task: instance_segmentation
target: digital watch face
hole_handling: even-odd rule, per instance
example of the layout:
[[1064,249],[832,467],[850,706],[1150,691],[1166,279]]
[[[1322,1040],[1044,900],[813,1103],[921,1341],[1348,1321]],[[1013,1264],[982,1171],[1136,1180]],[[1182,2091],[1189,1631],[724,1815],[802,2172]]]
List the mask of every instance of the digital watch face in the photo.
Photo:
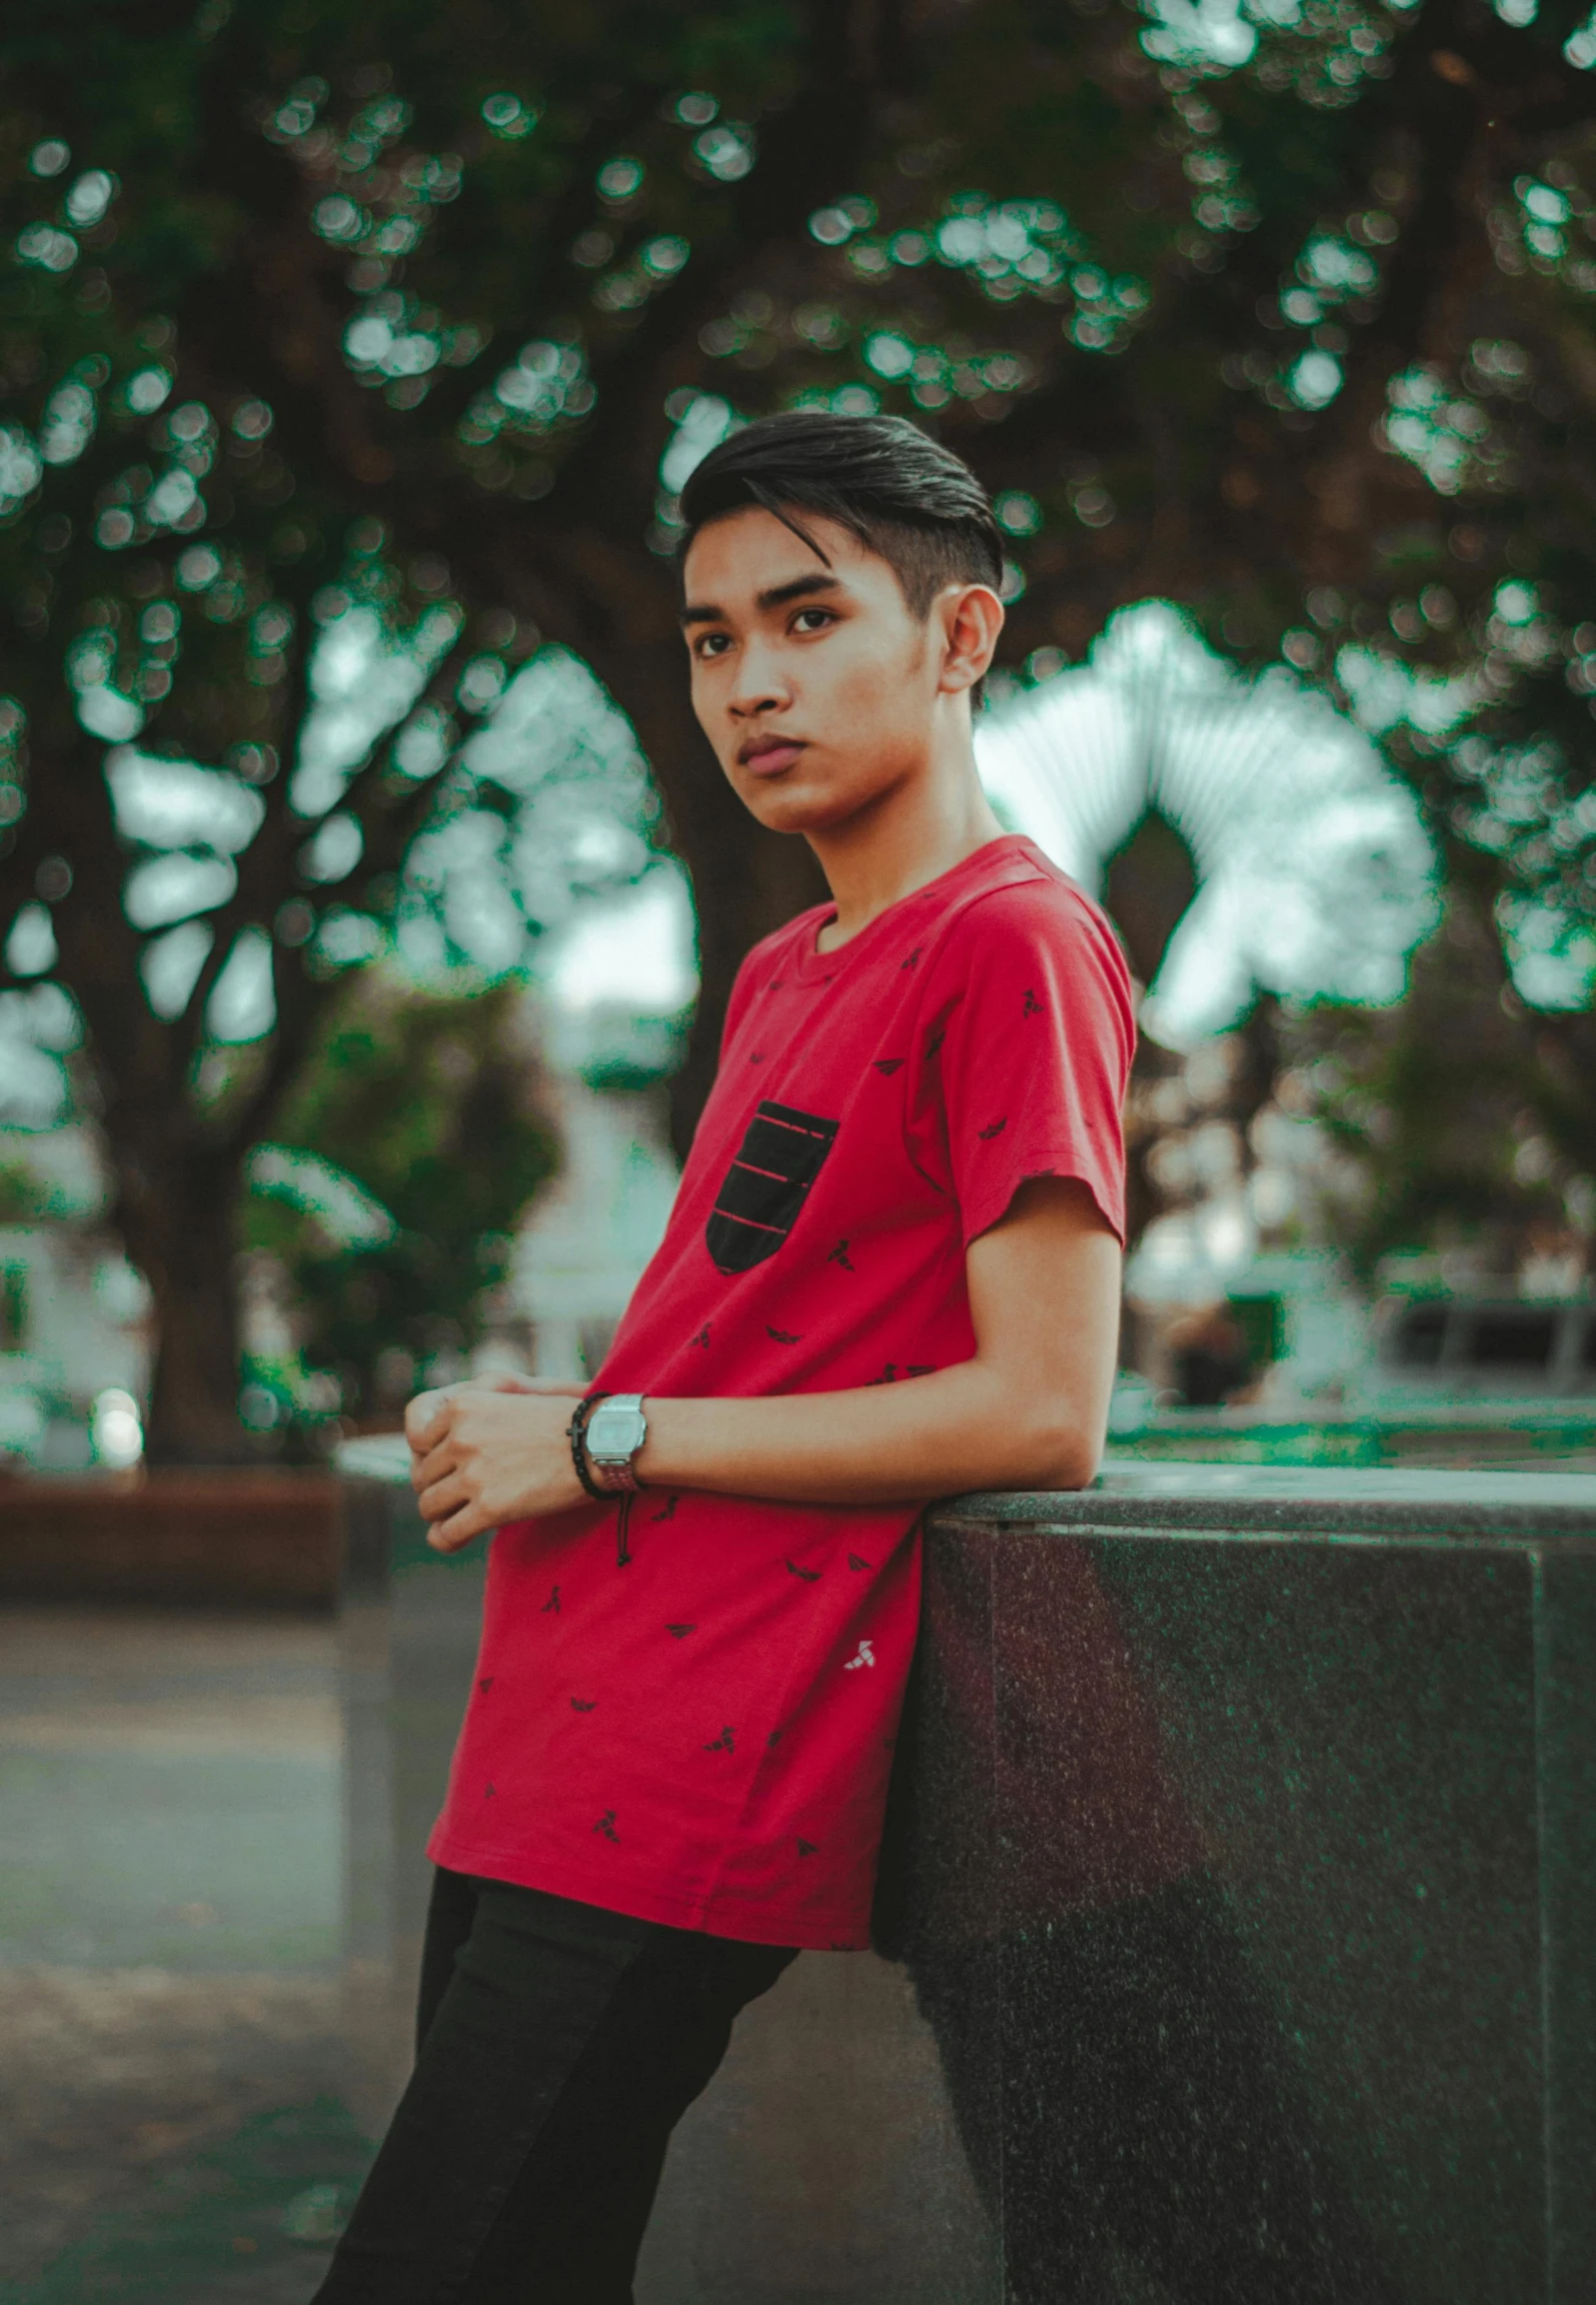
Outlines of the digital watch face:
[[624,1460],[647,1436],[643,1414],[633,1407],[613,1407],[606,1402],[589,1419],[586,1438],[590,1455],[602,1459]]

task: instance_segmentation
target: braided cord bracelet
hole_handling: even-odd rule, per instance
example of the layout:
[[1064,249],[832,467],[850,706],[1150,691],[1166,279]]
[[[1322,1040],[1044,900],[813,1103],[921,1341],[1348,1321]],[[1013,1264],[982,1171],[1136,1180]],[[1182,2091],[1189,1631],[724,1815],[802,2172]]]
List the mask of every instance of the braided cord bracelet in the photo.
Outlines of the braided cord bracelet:
[[611,1502],[610,1494],[597,1483],[587,1462],[586,1449],[586,1427],[591,1414],[609,1394],[595,1393],[584,1398],[578,1403],[567,1429],[575,1470],[584,1490],[594,1501]]

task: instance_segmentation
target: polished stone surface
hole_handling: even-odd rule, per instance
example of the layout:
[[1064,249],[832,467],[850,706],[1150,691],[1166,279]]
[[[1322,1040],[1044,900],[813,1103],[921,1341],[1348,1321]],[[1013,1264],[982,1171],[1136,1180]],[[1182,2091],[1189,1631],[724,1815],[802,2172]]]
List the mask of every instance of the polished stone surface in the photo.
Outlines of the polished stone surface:
[[[1115,1468],[1082,1495],[965,1498],[937,1512],[928,1544],[924,1631],[878,1903],[879,1956],[806,1955],[744,2021],[726,2070],[678,2134],[639,2286],[640,2305],[1584,2305],[1596,2289],[1596,1478],[1166,1465]],[[480,1567],[428,1555],[407,1497],[356,1482],[350,1607],[352,1926],[365,1977],[372,2098],[395,2085],[425,1869],[420,1853],[468,1676]]]

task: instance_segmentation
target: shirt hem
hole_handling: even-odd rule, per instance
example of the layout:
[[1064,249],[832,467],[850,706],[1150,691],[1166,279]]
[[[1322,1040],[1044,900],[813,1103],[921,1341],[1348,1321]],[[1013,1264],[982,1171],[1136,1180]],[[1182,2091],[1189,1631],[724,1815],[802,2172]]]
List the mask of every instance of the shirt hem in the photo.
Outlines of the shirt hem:
[[617,1881],[613,1873],[530,1859],[526,1856],[471,1846],[440,1832],[427,1844],[430,1860],[453,1871],[506,1882],[585,1903],[632,1918],[743,1942],[816,1950],[867,1950],[870,1943],[867,1919],[862,1923],[850,1913],[805,1912],[801,1920],[783,1921],[779,1914],[766,1916],[758,1901],[721,1893],[689,1898],[640,1884]]

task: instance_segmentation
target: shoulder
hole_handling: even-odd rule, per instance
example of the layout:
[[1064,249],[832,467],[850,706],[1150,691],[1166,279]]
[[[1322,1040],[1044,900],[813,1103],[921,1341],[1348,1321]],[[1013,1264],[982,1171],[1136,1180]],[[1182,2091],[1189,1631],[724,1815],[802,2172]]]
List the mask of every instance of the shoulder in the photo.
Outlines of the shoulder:
[[937,957],[943,968],[956,973],[1041,964],[1055,981],[1081,976],[1101,980],[1130,998],[1129,974],[1118,938],[1102,908],[1065,875],[1039,858],[1033,871],[972,894],[947,921]]

